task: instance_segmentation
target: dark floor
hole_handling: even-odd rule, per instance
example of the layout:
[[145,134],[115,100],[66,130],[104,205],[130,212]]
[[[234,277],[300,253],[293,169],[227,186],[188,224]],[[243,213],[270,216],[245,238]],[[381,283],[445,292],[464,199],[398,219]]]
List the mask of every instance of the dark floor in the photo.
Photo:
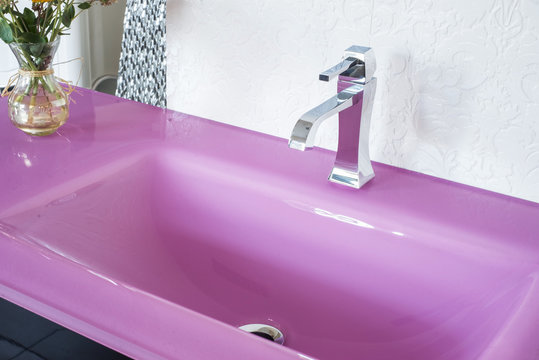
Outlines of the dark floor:
[[129,358],[90,340],[59,325],[32,313],[20,307],[0,298],[0,360],[129,360]]

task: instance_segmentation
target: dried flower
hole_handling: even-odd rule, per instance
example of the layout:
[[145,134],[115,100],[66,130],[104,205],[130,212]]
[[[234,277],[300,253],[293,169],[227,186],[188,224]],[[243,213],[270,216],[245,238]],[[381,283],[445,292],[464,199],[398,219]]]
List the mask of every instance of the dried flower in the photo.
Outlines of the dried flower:
[[2,11],[7,8],[12,6],[15,5],[16,1],[14,0],[0,0],[0,10],[2,10]]

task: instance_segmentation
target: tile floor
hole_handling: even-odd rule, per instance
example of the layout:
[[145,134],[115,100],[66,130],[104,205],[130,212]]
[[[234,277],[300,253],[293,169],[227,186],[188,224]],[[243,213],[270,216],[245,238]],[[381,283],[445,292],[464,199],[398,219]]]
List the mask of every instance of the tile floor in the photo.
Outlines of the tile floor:
[[0,360],[120,360],[129,360],[129,358],[90,340],[55,323],[43,318],[5,300],[0,297]]

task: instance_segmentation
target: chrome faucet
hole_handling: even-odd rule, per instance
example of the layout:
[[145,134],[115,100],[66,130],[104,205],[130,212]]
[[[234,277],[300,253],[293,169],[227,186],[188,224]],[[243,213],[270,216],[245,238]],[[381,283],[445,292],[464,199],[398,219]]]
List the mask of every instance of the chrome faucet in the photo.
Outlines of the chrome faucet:
[[339,64],[320,74],[319,79],[323,81],[329,81],[338,75],[338,94],[304,114],[296,123],[289,141],[289,147],[301,151],[312,149],[314,145],[314,138],[320,124],[325,120],[335,114],[339,113],[339,138],[337,154],[333,169],[329,177],[330,181],[355,188],[359,188],[373,178],[374,174],[369,155],[369,135],[372,106],[376,88],[376,80],[373,76],[376,68],[376,63],[373,50],[368,47],[352,46],[345,51],[343,59]]

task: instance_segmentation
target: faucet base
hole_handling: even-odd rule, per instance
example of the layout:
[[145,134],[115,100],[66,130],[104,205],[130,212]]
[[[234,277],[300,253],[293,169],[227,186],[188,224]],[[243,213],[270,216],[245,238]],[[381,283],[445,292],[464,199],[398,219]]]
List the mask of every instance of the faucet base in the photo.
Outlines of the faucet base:
[[372,173],[365,175],[360,174],[355,171],[352,171],[336,167],[334,167],[329,177],[329,181],[357,189],[361,188],[365,184],[375,177],[374,170]]

